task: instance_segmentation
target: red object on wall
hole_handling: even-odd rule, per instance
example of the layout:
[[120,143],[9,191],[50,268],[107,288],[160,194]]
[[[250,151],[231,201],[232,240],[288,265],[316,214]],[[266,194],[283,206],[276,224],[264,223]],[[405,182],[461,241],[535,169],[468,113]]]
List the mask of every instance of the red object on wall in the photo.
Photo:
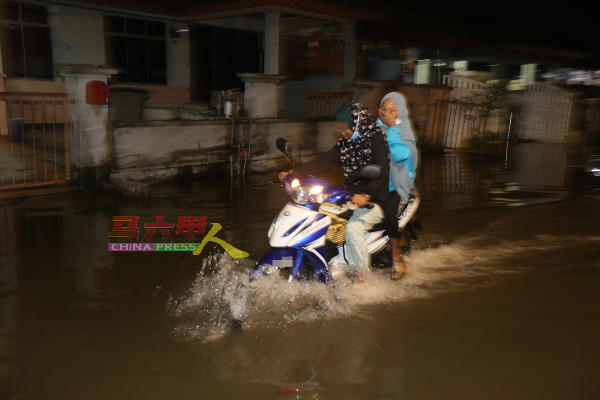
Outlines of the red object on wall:
[[108,104],[107,97],[108,97],[107,84],[101,81],[91,81],[86,84],[86,104],[97,104],[104,105]]

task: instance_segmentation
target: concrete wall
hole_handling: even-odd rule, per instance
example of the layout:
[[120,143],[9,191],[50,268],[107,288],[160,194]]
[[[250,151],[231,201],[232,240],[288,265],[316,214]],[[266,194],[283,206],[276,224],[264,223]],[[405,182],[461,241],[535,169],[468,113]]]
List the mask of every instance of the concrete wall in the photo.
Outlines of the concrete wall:
[[211,173],[218,169],[227,169],[232,159],[237,166],[238,145],[240,151],[250,151],[247,169],[263,170],[288,167],[287,160],[275,147],[275,141],[279,136],[293,142],[292,147],[293,155],[297,156],[299,150],[302,157],[313,156],[331,148],[339,137],[335,133],[334,122],[330,120],[301,120],[267,119],[251,121],[242,119],[233,121],[226,120],[206,121],[160,121],[133,123],[113,123],[114,133],[115,155],[111,180],[116,181],[124,179],[138,181],[150,178],[161,180],[167,180],[186,173],[201,174],[207,171]]

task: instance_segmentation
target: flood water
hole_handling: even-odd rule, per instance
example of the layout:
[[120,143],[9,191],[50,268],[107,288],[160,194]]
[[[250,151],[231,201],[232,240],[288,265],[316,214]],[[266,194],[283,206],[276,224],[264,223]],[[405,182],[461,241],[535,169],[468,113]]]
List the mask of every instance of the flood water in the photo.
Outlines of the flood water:
[[[270,223],[289,198],[275,181],[276,173],[158,185],[148,199],[128,199],[92,192],[4,200],[0,207],[0,399],[599,399],[600,391],[600,180],[581,172],[579,158],[557,145],[520,144],[511,148],[507,157],[487,158],[454,153],[424,158],[418,177],[422,201],[418,214],[424,227],[407,258],[407,276],[398,282],[389,280],[389,271],[376,271],[366,286],[341,279],[334,287],[312,282],[286,282],[279,276],[248,282],[249,260],[236,261],[221,254],[219,245],[209,244],[198,257],[188,252],[108,252],[114,216],[139,216],[139,228],[163,215],[165,222],[176,222],[178,216],[206,216],[208,232],[212,223],[222,224],[217,236],[256,259],[269,249],[267,234]],[[242,330],[231,329],[231,315],[243,313],[246,323]],[[170,231],[174,242],[184,242],[174,229]],[[158,228],[151,241],[163,242]]]

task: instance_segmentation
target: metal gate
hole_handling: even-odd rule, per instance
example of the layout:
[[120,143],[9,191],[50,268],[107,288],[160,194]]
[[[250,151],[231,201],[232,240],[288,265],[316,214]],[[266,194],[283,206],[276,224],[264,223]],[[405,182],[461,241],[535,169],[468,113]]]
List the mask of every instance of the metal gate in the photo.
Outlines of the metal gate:
[[484,104],[478,104],[447,100],[439,100],[434,103],[432,130],[432,142],[445,148],[456,149],[463,147],[463,140],[468,139],[480,134],[489,129],[488,118],[483,118],[480,109],[487,106]]
[[520,139],[531,140],[544,143],[563,143],[568,134],[571,129],[571,121],[573,117],[574,93],[552,85],[537,82],[533,84],[528,85],[524,91],[518,95],[515,99],[521,110],[520,117],[516,125]]
[[70,178],[69,162],[68,101],[67,94],[61,93],[22,93],[0,92],[0,162],[0,189],[9,189],[69,182]]

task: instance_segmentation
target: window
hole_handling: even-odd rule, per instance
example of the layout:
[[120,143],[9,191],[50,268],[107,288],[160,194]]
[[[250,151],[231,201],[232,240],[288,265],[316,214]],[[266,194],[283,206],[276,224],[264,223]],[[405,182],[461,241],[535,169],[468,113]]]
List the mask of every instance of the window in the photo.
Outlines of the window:
[[152,83],[163,84],[167,82],[166,63],[166,23],[153,21],[104,15],[105,48],[107,64],[117,68],[118,74],[110,79],[109,83]]
[[4,73],[11,77],[40,78],[53,78],[53,70],[51,37],[47,9],[43,6],[12,1],[0,1],[0,44]]
[[211,91],[244,88],[243,82],[237,77],[237,73],[248,72],[260,73],[263,69],[263,63],[262,34],[253,32],[241,31],[208,27],[192,26],[190,32],[191,82],[193,98],[198,99],[203,93],[205,98],[210,98]]

